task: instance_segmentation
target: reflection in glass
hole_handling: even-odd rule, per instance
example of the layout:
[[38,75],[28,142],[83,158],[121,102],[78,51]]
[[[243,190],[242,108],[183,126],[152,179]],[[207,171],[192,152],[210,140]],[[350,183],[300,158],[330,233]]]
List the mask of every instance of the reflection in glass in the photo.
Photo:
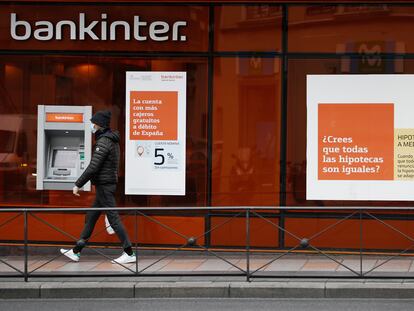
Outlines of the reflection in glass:
[[372,56],[381,53],[404,53],[414,50],[414,40],[411,34],[412,22],[414,18],[414,8],[410,6],[393,6],[385,4],[343,5],[329,4],[323,5],[289,6],[288,25],[288,48],[290,52],[326,52],[341,53],[354,52],[364,55]]
[[215,50],[220,51],[266,51],[273,52],[280,51],[281,47],[281,34],[282,6],[263,4],[261,5],[231,6],[217,6],[215,9]]
[[215,59],[213,134],[213,183],[212,195],[213,205],[278,205],[279,177],[279,140],[280,82],[279,59],[275,58],[267,58],[247,57],[245,58],[219,58]]
[[14,149],[16,134],[16,132],[7,130],[0,130],[0,140],[2,143],[0,146],[0,153],[12,153]]

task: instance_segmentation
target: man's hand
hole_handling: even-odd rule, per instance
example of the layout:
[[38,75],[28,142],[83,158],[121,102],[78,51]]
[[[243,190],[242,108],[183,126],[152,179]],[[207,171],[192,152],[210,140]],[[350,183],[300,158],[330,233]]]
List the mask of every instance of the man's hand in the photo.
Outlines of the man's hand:
[[73,189],[73,194],[76,196],[80,196],[79,192],[79,188],[76,186],[74,186]]

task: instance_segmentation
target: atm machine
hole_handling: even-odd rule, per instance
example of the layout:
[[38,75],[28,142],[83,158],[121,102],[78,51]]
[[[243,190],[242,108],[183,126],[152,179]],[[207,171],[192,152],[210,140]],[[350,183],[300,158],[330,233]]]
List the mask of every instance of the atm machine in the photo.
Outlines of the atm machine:
[[[90,161],[91,157],[91,141],[90,120],[92,116],[92,106],[66,106],[38,105],[37,160],[36,190],[72,190],[74,183],[86,168]],[[88,191],[92,188],[89,181],[81,190]]]

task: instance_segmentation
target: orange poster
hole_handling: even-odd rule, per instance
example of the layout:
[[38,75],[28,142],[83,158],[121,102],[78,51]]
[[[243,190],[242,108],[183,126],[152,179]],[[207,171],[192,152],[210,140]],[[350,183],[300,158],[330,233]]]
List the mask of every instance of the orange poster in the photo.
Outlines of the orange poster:
[[129,134],[131,140],[177,140],[178,134],[178,91],[130,91],[130,129]]
[[318,180],[394,180],[394,104],[327,104],[318,104]]

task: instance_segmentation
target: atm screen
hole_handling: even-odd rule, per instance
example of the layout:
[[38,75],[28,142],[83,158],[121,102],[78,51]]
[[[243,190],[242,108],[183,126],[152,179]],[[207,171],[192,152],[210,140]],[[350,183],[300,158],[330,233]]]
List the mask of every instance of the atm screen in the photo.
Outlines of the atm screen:
[[76,166],[77,155],[77,151],[75,150],[53,149],[52,167],[59,168],[75,168]]

